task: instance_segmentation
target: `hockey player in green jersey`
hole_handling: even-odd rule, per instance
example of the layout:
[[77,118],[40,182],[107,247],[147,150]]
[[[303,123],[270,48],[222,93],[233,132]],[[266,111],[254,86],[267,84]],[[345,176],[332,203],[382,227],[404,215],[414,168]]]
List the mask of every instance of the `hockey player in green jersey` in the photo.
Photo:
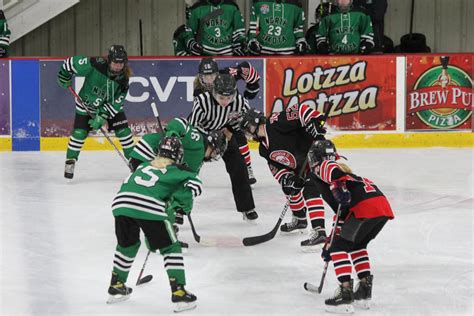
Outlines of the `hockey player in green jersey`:
[[[227,140],[222,132],[216,131],[207,135],[203,135],[183,118],[175,118],[169,121],[165,129],[165,136],[176,136],[180,138],[182,142],[184,151],[184,163],[192,172],[199,173],[203,161],[218,160],[225,151],[227,147]],[[163,137],[163,133],[151,133],[143,136],[141,140],[136,144],[131,154],[130,164],[134,170],[142,163],[153,160],[157,153],[160,141]]]
[[10,45],[10,37],[11,33],[9,29],[8,30],[8,26],[3,10],[0,10],[0,58],[9,56],[8,52]]
[[295,53],[300,54],[305,54],[308,48],[308,45],[304,36],[304,30],[305,18],[303,9],[300,0],[254,0],[251,13],[248,47],[249,54],[258,55],[262,54],[271,55],[291,55]]
[[374,45],[372,24],[369,16],[360,8],[352,6],[352,0],[336,0],[336,8],[327,16],[321,20],[316,38],[317,46],[318,50],[323,53],[342,54],[349,54],[368,53]]
[[186,24],[187,30],[186,43],[188,50],[194,55],[230,55],[243,56],[246,45],[245,40],[245,29],[243,17],[236,3],[231,0],[201,0],[192,6],[189,10],[190,14]]
[[[74,126],[69,141],[66,155],[65,178],[73,179],[75,163],[78,159],[80,151],[90,131],[100,129],[107,121],[109,130],[114,131],[120,142],[127,160],[133,148],[133,142],[132,133],[123,109],[124,102],[129,88],[129,79],[131,71],[128,65],[127,53],[122,45],[113,45],[109,50],[107,58],[93,58],[81,56],[76,56],[66,59],[58,74],[58,84],[64,88],[72,87],[72,79],[73,75],[85,77],[84,84],[79,93],[82,103],[87,107],[87,111],[81,103],[76,101],[76,106]],[[87,112],[91,113],[94,117],[90,117]]]
[[171,299],[175,306],[174,311],[178,312],[196,307],[196,297],[185,289],[186,282],[182,251],[181,247],[176,237],[172,224],[174,220],[174,213],[177,208],[188,213],[192,208],[193,198],[201,194],[201,181],[196,175],[181,164],[183,156],[183,147],[178,137],[164,137],[160,143],[157,158],[152,161],[140,165],[134,173],[127,177],[113,201],[112,209],[115,220],[115,230],[117,241],[111,282],[108,290],[109,296],[107,303],[114,303],[128,299],[133,290],[125,285],[140,244],[140,230],[142,230],[152,251],[159,250],[164,258],[164,265],[167,272],[171,288]]

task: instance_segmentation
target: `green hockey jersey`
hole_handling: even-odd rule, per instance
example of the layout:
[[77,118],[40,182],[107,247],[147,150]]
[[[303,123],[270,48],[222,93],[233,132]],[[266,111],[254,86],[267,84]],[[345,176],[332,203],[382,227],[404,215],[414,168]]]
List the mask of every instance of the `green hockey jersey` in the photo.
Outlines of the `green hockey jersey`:
[[186,43],[188,44],[190,40],[194,39],[202,45],[203,49],[203,55],[232,55],[234,50],[245,44],[245,30],[244,21],[238,6],[231,0],[223,0],[219,5],[215,6],[204,0],[201,0],[190,8],[189,18],[187,21],[187,38]]
[[193,198],[200,195],[202,190],[202,182],[195,173],[185,170],[180,166],[172,164],[164,168],[159,169],[153,166],[151,162],[147,162],[140,165],[135,172],[127,177],[113,201],[112,206],[112,211],[114,216],[118,216],[122,215],[127,217],[150,220],[169,220],[174,223],[175,210],[182,209],[186,214],[191,211],[193,204]]
[[[129,88],[128,79],[125,74],[121,74],[112,79],[109,70],[107,61],[102,58],[92,58],[81,56],[74,56],[65,60],[58,74],[58,84],[65,88],[71,85],[71,81],[73,75],[86,77],[83,86],[79,93],[80,98],[89,111],[93,114],[97,114],[101,116],[105,119],[109,119],[115,116],[118,112],[122,111],[126,96]],[[79,102],[76,102],[76,113],[85,115],[88,113]]]
[[[205,146],[204,137],[200,134],[198,130],[191,126],[185,119],[179,118],[175,118],[169,121],[165,129],[166,133],[166,136],[177,136],[181,138],[184,151],[184,162],[191,171],[192,171],[198,174],[203,162],[205,153]],[[151,133],[143,136],[141,140],[136,144],[132,153],[131,157],[145,162],[153,160],[157,154],[159,144],[162,138],[162,133]]]
[[360,52],[361,43],[367,42],[368,46],[373,47],[373,30],[370,17],[361,9],[355,7],[347,12],[341,12],[337,7],[332,13],[321,20],[316,38],[317,44],[318,45],[322,42],[327,42],[329,46],[329,52],[336,54],[356,54]]
[[262,47],[261,54],[278,54],[289,55],[294,54],[296,48],[296,44],[300,41],[304,40],[304,30],[305,18],[304,11],[299,0],[287,0],[279,2],[272,0],[263,1],[258,0],[253,3],[251,12],[251,16],[249,34],[249,40],[256,38]]
[[2,10],[0,10],[0,57],[8,57],[8,52],[10,45],[10,37],[11,33],[8,27],[8,25],[5,17]]

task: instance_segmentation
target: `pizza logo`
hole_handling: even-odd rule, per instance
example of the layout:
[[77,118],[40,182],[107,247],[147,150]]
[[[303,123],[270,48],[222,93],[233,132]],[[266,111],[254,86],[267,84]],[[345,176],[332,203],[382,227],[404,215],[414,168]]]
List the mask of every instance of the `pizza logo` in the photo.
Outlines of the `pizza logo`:
[[290,152],[282,150],[278,150],[276,151],[272,151],[269,156],[271,160],[272,160],[288,167],[292,169],[295,169],[297,165],[296,160],[296,159]]
[[459,126],[468,120],[472,116],[473,88],[473,81],[469,74],[459,67],[448,65],[449,60],[449,56],[440,56],[441,65],[433,67],[424,72],[418,79],[415,84],[412,91],[408,96],[408,105],[407,114],[412,116],[416,115],[423,123],[432,128],[439,129],[451,129]]
[[270,9],[268,4],[263,4],[260,8],[260,12],[263,14],[267,14],[269,13]]

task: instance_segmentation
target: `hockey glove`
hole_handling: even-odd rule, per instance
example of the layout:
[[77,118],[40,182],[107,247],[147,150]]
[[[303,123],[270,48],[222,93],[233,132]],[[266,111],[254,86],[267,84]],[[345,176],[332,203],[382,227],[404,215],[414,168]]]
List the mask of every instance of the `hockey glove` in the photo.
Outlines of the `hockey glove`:
[[309,48],[307,41],[303,39],[304,40],[299,41],[296,45],[296,53],[299,55],[305,55]]
[[287,195],[295,195],[301,191],[304,186],[305,182],[305,180],[291,173],[286,174],[281,177],[280,182],[281,183],[283,192]]
[[259,55],[261,54],[261,50],[262,48],[260,44],[257,39],[253,38],[255,39],[251,39],[248,44],[248,50],[251,55]]
[[185,212],[181,209],[175,209],[175,223],[179,225],[183,225],[184,221],[184,216]]
[[94,119],[90,119],[88,122],[92,130],[94,130],[98,129],[102,127],[106,120],[99,115],[97,115]]
[[191,39],[190,41],[189,39],[187,46],[188,46],[188,50],[190,51],[192,55],[198,55],[198,56],[202,55],[203,51],[203,49],[202,45],[193,39]]
[[372,49],[374,45],[370,42],[366,40],[362,40],[360,46],[360,54],[369,54]]
[[322,54],[329,54],[329,46],[327,42],[325,40],[317,45],[317,53]]
[[246,46],[247,46],[244,41],[239,44],[233,50],[233,55],[236,56],[245,56],[246,54],[245,49],[246,51]]
[[335,181],[330,183],[330,188],[334,198],[341,206],[347,206],[350,204],[351,200],[351,192],[347,189],[346,184],[344,181]]
[[329,262],[331,261],[331,257],[328,245],[328,241],[327,240],[323,248],[322,249],[321,256],[324,262]]
[[326,134],[326,130],[324,126],[324,123],[322,115],[320,115],[317,117],[312,118],[305,128],[306,132],[310,134],[314,139],[318,139],[318,136]]

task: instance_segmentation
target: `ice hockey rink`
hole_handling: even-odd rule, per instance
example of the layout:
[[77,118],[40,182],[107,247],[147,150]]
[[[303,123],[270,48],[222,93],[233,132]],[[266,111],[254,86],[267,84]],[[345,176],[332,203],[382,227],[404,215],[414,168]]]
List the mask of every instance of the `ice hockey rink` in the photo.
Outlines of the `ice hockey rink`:
[[[150,283],[139,287],[134,285],[147,252],[143,243],[127,282],[135,289],[129,301],[111,305],[105,304],[116,243],[110,204],[127,173],[127,168],[114,152],[85,152],[76,167],[75,179],[69,183],[63,178],[64,152],[0,153],[1,235],[1,315],[172,315],[169,287],[161,256],[157,254],[150,256],[145,273],[155,276]],[[341,149],[340,153],[348,157],[348,163],[356,173],[373,180],[389,198],[396,216],[368,247],[374,275],[372,308],[368,311],[356,310],[357,315],[473,315],[474,282],[473,277],[473,149],[425,148],[420,149]],[[196,199],[193,215],[196,228],[203,239],[218,239],[216,246],[203,246],[194,242],[187,220],[181,231],[181,238],[191,245],[185,256],[188,289],[198,296],[197,309],[182,314],[189,315],[324,315],[324,299],[334,294],[337,283],[331,264],[322,294],[308,293],[303,288],[303,282],[319,283],[323,267],[319,254],[302,253],[299,244],[307,235],[277,236],[267,243],[245,248],[241,243],[242,238],[266,233],[273,227],[282,210],[285,199],[263,160],[252,150],[253,167],[258,181],[253,192],[260,217],[256,224],[245,223],[235,209],[228,178],[222,161],[204,165],[201,174],[204,184],[203,195]],[[333,213],[327,208],[326,215],[328,228]]]

